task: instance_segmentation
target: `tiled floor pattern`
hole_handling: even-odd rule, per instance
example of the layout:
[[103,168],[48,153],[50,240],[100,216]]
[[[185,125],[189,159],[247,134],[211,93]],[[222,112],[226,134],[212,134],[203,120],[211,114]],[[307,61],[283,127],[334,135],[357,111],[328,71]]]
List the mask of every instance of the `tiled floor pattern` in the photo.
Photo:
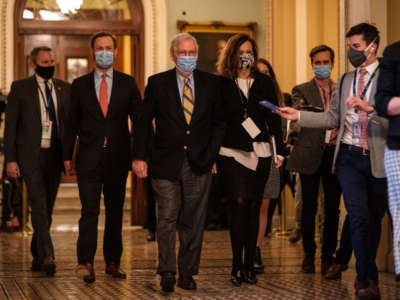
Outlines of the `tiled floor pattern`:
[[[353,269],[346,271],[341,281],[325,281],[319,273],[309,275],[299,273],[302,257],[301,244],[291,245],[286,239],[277,237],[267,239],[263,251],[263,256],[266,267],[266,274],[258,276],[259,282],[255,286],[245,285],[239,288],[233,287],[229,280],[231,261],[231,254],[228,231],[205,232],[205,236],[200,273],[196,278],[198,285],[197,291],[191,292],[176,288],[175,293],[165,294],[160,290],[159,277],[155,274],[156,264],[156,244],[146,242],[146,231],[139,228],[128,226],[128,219],[125,220],[124,239],[124,251],[121,265],[128,275],[128,280],[113,279],[104,273],[104,264],[102,256],[101,233],[95,265],[97,281],[93,284],[87,285],[73,275],[76,262],[75,250],[77,234],[75,225],[79,217],[77,212],[64,213],[57,211],[55,217],[53,239],[56,251],[57,273],[53,279],[30,271],[31,258],[29,251],[30,238],[25,238],[20,234],[0,233],[0,299],[67,299],[72,300],[83,299],[202,299],[265,299],[354,299],[353,285],[355,274]],[[400,284],[396,285],[393,274],[380,273],[380,286],[382,299],[400,299]]]

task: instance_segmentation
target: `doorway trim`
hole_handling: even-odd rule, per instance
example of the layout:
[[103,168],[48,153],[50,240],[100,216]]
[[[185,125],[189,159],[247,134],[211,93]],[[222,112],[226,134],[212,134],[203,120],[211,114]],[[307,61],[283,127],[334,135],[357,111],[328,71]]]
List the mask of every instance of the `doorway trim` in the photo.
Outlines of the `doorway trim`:
[[[168,66],[168,50],[167,17],[167,11],[166,0],[141,0],[144,13],[144,66],[144,73],[141,79],[144,83],[150,75],[166,70]],[[14,17],[15,7],[17,0],[0,0],[0,37],[3,42],[0,48],[0,88],[4,91],[9,91],[12,81],[16,79],[14,69],[14,49],[16,46],[14,41],[15,37],[14,26]]]

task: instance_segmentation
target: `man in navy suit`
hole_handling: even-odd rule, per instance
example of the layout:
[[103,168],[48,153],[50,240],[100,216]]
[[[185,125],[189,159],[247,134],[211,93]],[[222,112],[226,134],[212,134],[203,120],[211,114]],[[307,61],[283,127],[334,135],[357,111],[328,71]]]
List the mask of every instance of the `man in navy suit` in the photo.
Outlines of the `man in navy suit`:
[[89,283],[96,281],[93,266],[97,243],[97,229],[101,195],[103,191],[106,216],[103,249],[106,266],[106,273],[118,278],[126,279],[126,275],[120,268],[120,260],[122,252],[122,222],[127,174],[131,167],[131,138],[128,126],[128,118],[132,120],[141,102],[141,97],[134,78],[113,69],[114,58],[117,54],[116,39],[109,32],[99,32],[92,37],[91,44],[96,64],[95,71],[74,80],[71,90],[71,106],[69,124],[66,134],[63,154],[65,169],[71,171],[71,161],[76,138],[79,136],[76,166],[80,199],[82,204],[82,213],[79,223],[79,235],[77,245],[78,261],[77,274],[82,277],[84,281]]

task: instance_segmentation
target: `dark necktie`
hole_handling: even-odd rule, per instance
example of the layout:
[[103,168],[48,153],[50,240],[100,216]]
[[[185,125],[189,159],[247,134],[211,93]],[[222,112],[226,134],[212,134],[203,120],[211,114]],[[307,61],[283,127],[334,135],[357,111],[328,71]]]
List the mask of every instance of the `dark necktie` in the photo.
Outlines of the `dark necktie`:
[[47,80],[45,82],[46,103],[46,109],[49,116],[50,121],[52,121],[51,143],[51,147],[57,146],[56,145],[58,137],[57,121],[56,117],[56,113],[52,95],[52,92],[49,86],[49,84]]

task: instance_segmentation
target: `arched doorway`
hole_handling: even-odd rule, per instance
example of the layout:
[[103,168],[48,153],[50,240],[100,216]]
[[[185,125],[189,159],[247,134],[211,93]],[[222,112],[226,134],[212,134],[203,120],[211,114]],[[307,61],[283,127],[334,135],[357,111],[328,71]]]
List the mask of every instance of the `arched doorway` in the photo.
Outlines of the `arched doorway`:
[[[110,31],[118,37],[119,45],[125,52],[125,57],[121,55],[116,67],[135,76],[139,86],[143,91],[144,81],[144,67],[143,63],[144,51],[144,14],[141,0],[83,0],[79,1],[59,0],[17,0],[15,6],[15,47],[16,53],[14,63],[15,69],[14,80],[29,75],[29,69],[26,57],[30,50],[36,43],[51,45],[58,56],[58,77],[66,80],[71,79],[68,68],[68,64],[73,62],[71,58],[85,57],[90,49],[89,44],[89,38],[94,32],[103,30]],[[89,71],[92,64],[91,58],[89,55],[87,67]],[[70,3],[81,3],[74,11]],[[122,64],[127,64],[130,59],[130,69]],[[127,48],[130,55],[126,55]]]
[[[93,67],[93,62],[90,52],[89,40],[93,33],[99,31],[109,31],[116,35],[119,52],[115,67],[116,69],[134,76],[142,93],[144,88],[144,12],[141,0],[16,0],[15,4],[14,19],[15,30],[14,47],[15,51],[14,62],[14,79],[24,78],[32,73],[29,61],[29,54],[32,48],[41,45],[50,46],[54,51],[57,63],[56,72],[57,77],[71,82],[74,78],[90,71]],[[144,198],[140,182],[133,177],[131,186],[132,194],[131,208],[132,216],[132,224],[143,225],[145,220]]]

